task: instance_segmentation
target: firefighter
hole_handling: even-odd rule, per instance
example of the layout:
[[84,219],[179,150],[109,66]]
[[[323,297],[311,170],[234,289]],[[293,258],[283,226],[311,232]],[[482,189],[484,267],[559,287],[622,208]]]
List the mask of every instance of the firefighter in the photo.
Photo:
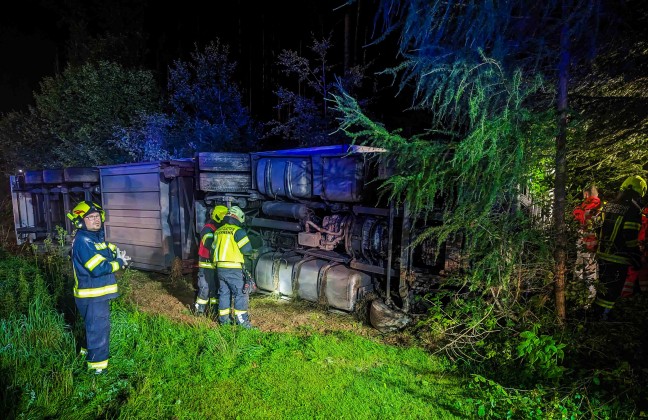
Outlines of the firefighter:
[[77,229],[72,246],[72,259],[75,284],[73,290],[76,305],[84,322],[85,328],[85,345],[81,345],[81,353],[85,354],[89,370],[97,374],[104,372],[108,365],[109,353],[110,319],[110,300],[119,296],[118,288],[114,273],[128,265],[131,258],[113,244],[106,242],[103,226],[105,219],[105,213],[101,206],[91,201],[81,201],[67,216]]
[[219,323],[223,326],[232,322],[245,328],[252,328],[248,312],[249,304],[249,294],[245,287],[246,283],[243,272],[245,261],[243,256],[252,256],[254,252],[246,232],[241,226],[245,221],[245,213],[237,206],[232,206],[223,221],[223,225],[214,234],[213,249],[212,253],[214,265],[217,269],[217,276],[220,283],[219,288]]
[[628,271],[621,295],[622,298],[627,298],[633,296],[638,284],[639,288],[642,292],[648,292],[648,247],[646,241],[646,233],[648,229],[648,207],[644,207],[642,211],[641,228],[638,236],[639,246],[641,253],[641,268],[638,270],[631,266],[628,269]]
[[645,196],[647,188],[646,180],[639,176],[630,176],[624,181],[616,198],[603,206],[602,213],[602,225],[600,230],[598,247],[596,256],[599,262],[599,284],[603,286],[603,290],[598,290],[595,302],[595,310],[600,313],[601,319],[606,320],[616,301],[620,296],[629,266],[638,270],[641,266],[641,254],[638,242],[638,236],[641,226],[641,209],[640,200]]
[[574,275],[577,280],[584,282],[588,289],[589,294],[586,307],[588,307],[596,294],[595,283],[598,279],[598,265],[596,259],[596,253],[598,242],[595,226],[600,214],[601,207],[601,203],[596,186],[593,185],[583,190],[583,202],[574,209],[572,213],[579,226],[577,245],[577,254]]
[[208,305],[213,308],[217,303],[217,297],[218,289],[216,285],[216,275],[210,252],[212,248],[214,233],[221,225],[224,217],[228,211],[228,207],[221,205],[216,205],[213,210],[209,221],[205,224],[200,233],[200,243],[198,251],[199,262],[198,263],[198,291],[195,304],[195,315],[203,315]]

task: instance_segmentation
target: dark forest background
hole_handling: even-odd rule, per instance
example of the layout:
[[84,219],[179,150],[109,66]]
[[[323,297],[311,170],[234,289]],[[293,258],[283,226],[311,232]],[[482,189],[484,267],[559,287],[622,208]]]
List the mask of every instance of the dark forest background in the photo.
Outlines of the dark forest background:
[[209,42],[219,38],[230,47],[232,61],[237,62],[236,77],[244,92],[244,103],[256,119],[267,120],[273,116],[273,107],[277,102],[273,92],[284,79],[277,65],[277,58],[283,49],[304,53],[313,40],[332,36],[332,52],[331,63],[340,75],[346,67],[372,62],[377,70],[394,63],[397,55],[396,49],[370,44],[380,35],[375,23],[376,2],[363,0],[348,5],[342,0],[309,1],[251,2],[240,0],[221,2],[206,9],[203,2],[191,0],[167,6],[148,0],[102,2],[97,0],[83,1],[32,0],[14,4],[12,13],[3,13],[0,19],[0,50],[4,59],[0,71],[0,112],[18,111],[33,103],[33,94],[42,78],[61,72],[67,64],[78,64],[99,53],[106,59],[114,59],[126,65],[151,69],[161,87],[165,87],[169,66],[175,60],[187,60],[196,46],[202,49]]

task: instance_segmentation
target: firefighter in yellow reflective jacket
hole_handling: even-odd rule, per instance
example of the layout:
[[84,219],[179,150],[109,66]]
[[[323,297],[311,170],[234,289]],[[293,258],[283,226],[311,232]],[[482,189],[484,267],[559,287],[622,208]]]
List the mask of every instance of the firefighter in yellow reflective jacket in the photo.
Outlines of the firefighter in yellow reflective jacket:
[[212,211],[210,220],[204,226],[200,233],[200,243],[198,251],[198,264],[199,268],[198,273],[198,291],[195,304],[195,314],[200,315],[204,314],[207,306],[214,307],[217,302],[218,287],[217,286],[215,268],[212,262],[211,253],[214,235],[214,233],[221,225],[224,217],[228,211],[228,207],[221,205],[216,205]]
[[77,229],[72,248],[72,259],[75,284],[73,289],[76,305],[84,322],[85,328],[85,345],[81,344],[81,352],[85,354],[89,369],[95,373],[101,373],[108,367],[109,351],[110,321],[110,300],[119,296],[116,280],[114,273],[126,267],[130,259],[127,255],[113,244],[106,242],[103,226],[105,219],[105,213],[99,204],[89,201],[81,201],[67,216],[74,224]]
[[641,253],[638,241],[638,237],[641,226],[641,198],[645,196],[647,188],[646,181],[639,176],[631,176],[624,181],[616,198],[603,206],[602,213],[602,225],[600,230],[598,247],[596,255],[599,262],[599,279],[603,290],[598,290],[594,308],[600,313],[603,320],[608,319],[609,313],[620,296],[629,266],[639,269],[641,265]]
[[254,251],[246,232],[241,226],[245,221],[245,214],[238,206],[232,206],[223,221],[223,226],[216,230],[214,236],[212,256],[214,265],[217,269],[217,276],[220,283],[219,288],[219,324],[224,325],[229,324],[233,321],[238,325],[248,328],[252,328],[248,312],[249,304],[249,294],[245,292],[245,285],[243,273],[244,263],[244,255],[252,255]]

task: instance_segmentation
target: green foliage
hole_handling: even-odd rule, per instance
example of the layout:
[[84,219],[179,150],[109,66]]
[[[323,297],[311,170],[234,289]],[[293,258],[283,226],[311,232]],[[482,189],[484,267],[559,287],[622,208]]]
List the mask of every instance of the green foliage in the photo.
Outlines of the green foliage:
[[[65,339],[49,340],[48,348],[63,350],[66,354],[53,361],[36,342],[20,339],[18,326],[37,321],[33,318],[9,319],[2,330],[9,332],[0,343],[0,348],[12,348],[11,352],[0,353],[1,366],[17,366],[21,370],[8,369],[3,377],[12,384],[4,402],[11,403],[16,416],[36,417],[115,418],[138,418],[153,413],[162,418],[207,418],[213,416],[215,406],[227,417],[254,418],[360,418],[369,417],[464,418],[469,413],[461,408],[451,408],[457,395],[461,395],[463,380],[448,373],[444,364],[419,349],[398,349],[347,333],[324,335],[308,333],[302,335],[264,333],[229,327],[215,328],[207,321],[193,326],[179,325],[161,317],[149,316],[116,303],[112,311],[111,356],[108,373],[98,377],[86,373],[81,358],[74,357],[74,346],[61,324],[50,325],[51,333],[61,334]],[[40,373],[48,368],[65,382]],[[41,309],[41,317],[55,319],[47,310]],[[36,372],[42,380],[32,380]]]
[[61,74],[54,77],[45,77],[41,83],[41,92],[35,94],[36,108],[34,112],[47,136],[37,140],[46,141],[39,150],[51,150],[49,166],[92,166],[124,162],[123,154],[110,140],[118,127],[130,126],[139,113],[157,110],[158,93],[152,74],[148,71],[126,69],[115,63],[101,61],[95,64],[90,63],[75,67],[70,66]]
[[76,359],[73,338],[66,329],[62,316],[54,311],[47,294],[37,290],[31,297],[26,313],[13,313],[9,317],[0,319],[0,369],[2,379],[0,379],[2,412],[11,418],[23,413],[30,413],[28,417],[43,418],[55,415],[58,407],[64,404],[70,397],[74,387],[73,370],[83,363],[80,359]]
[[[648,139],[645,134],[648,127],[648,99],[645,93],[648,88],[645,77],[648,66],[648,49],[644,37],[633,31],[632,37],[628,40],[628,44],[621,47],[611,46],[596,60],[593,72],[586,82],[577,86],[574,117],[575,128],[568,144],[568,156],[570,178],[576,189],[594,181],[606,198],[613,198],[625,177],[633,175],[647,176],[645,164],[648,159]],[[620,63],[630,62],[632,65],[623,65],[624,75],[617,74]],[[646,8],[639,1],[636,6]]]
[[[487,114],[480,114],[473,127],[464,137],[440,141],[424,136],[405,138],[397,132],[391,132],[365,116],[354,99],[347,95],[335,96],[338,109],[346,116],[341,119],[341,128],[355,141],[386,148],[395,168],[395,174],[382,185],[397,202],[407,202],[412,212],[424,218],[437,209],[437,203],[443,202],[444,225],[427,228],[417,239],[417,243],[432,237],[440,247],[445,240],[458,234],[466,238],[465,251],[473,263],[470,287],[475,290],[494,285],[509,290],[509,277],[523,252],[540,262],[548,256],[544,242],[546,235],[532,226],[530,216],[521,210],[519,198],[534,175],[545,168],[552,151],[550,138],[552,114],[534,114],[524,106],[525,99],[540,87],[540,82],[524,87],[519,76],[508,82],[492,60],[484,60],[482,68],[491,83],[500,87],[500,94],[508,97],[508,107],[487,118]],[[479,85],[469,90],[471,109],[483,106],[479,101],[486,92],[479,93]],[[531,254],[526,253],[530,249],[536,250]],[[468,84],[468,72],[465,76]]]
[[536,374],[541,377],[547,379],[557,379],[561,377],[564,372],[565,368],[559,364],[564,360],[564,349],[566,344],[556,342],[553,336],[547,335],[538,335],[540,324],[534,324],[532,330],[524,331],[520,334],[521,341],[517,347],[518,356],[522,359],[524,366],[527,375],[532,376]]
[[66,242],[67,231],[62,227],[57,225],[55,237],[48,236],[38,248],[33,247],[35,261],[46,277],[48,288],[55,302],[59,308],[62,301],[71,288],[72,277],[70,271],[71,266],[70,261],[70,247]]
[[6,318],[11,314],[27,314],[29,306],[35,296],[42,295],[41,299],[44,301],[52,299],[46,291],[47,287],[43,273],[36,265],[28,259],[22,257],[12,256],[7,256],[4,258],[0,258],[0,318]]
[[[319,334],[307,329],[298,334],[282,334],[243,330],[232,326],[217,328],[207,319],[198,320],[194,325],[177,324],[163,317],[144,314],[122,297],[112,303],[111,356],[108,374],[97,376],[88,373],[83,358],[76,355],[73,334],[47,298],[48,290],[42,287],[32,291],[26,313],[12,313],[0,320],[0,410],[12,417],[135,418],[155,413],[156,417],[195,418],[211,417],[215,406],[232,417],[251,418],[382,418],[465,418],[477,416],[492,418],[580,418],[588,415],[597,418],[627,418],[633,405],[625,401],[607,402],[606,388],[629,375],[629,367],[620,366],[614,371],[596,373],[597,377],[587,382],[571,381],[568,388],[552,387],[532,378],[549,378],[563,347],[533,326],[514,343],[492,340],[501,335],[483,334],[471,344],[483,350],[483,357],[463,366],[483,370],[467,381],[456,365],[416,347],[393,347],[346,332]],[[454,340],[470,334],[514,327],[516,322],[495,317],[494,303],[441,293],[440,300],[455,299],[445,306],[448,316],[425,320],[430,326],[440,322]],[[485,372],[507,371],[521,361],[528,369],[530,388],[511,387],[486,376]],[[120,288],[133,276],[145,274],[128,270],[121,275]],[[455,329],[462,325],[472,325],[472,331]]]
[[494,381],[479,375],[473,375],[473,382],[468,385],[473,396],[465,402],[474,406],[478,417],[502,419],[572,419],[581,418],[588,408],[583,406],[586,402],[581,394],[574,392],[569,393],[565,396],[553,389],[546,389],[539,385],[530,390],[506,388]]

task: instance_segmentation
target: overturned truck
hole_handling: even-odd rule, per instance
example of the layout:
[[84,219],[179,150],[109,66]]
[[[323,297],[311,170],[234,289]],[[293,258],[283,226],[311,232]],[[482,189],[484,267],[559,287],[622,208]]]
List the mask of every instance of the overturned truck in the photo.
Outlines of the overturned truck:
[[[428,241],[412,246],[418,234],[431,224],[442,222],[440,218],[429,218],[423,223],[409,215],[407,203],[397,205],[379,191],[380,182],[389,176],[389,166],[382,149],[351,145],[340,145],[249,153],[197,153],[194,159],[128,164],[85,169],[96,178],[75,190],[103,205],[106,212],[106,238],[132,255],[132,266],[144,270],[169,271],[178,259],[188,269],[195,267],[198,234],[215,204],[238,205],[246,214],[248,235],[259,254],[250,267],[260,292],[320,303],[329,309],[366,316],[377,329],[388,331],[405,326],[420,308],[416,298],[433,288],[444,275],[458,267],[460,244],[450,243],[438,248]],[[61,191],[70,189],[63,183],[46,189],[33,171],[11,178],[17,237],[24,241],[36,241],[66,219],[58,215],[70,206],[69,199],[55,196]],[[42,216],[52,213],[51,202],[65,203],[55,218]],[[66,232],[72,234],[71,226],[61,226]]]

